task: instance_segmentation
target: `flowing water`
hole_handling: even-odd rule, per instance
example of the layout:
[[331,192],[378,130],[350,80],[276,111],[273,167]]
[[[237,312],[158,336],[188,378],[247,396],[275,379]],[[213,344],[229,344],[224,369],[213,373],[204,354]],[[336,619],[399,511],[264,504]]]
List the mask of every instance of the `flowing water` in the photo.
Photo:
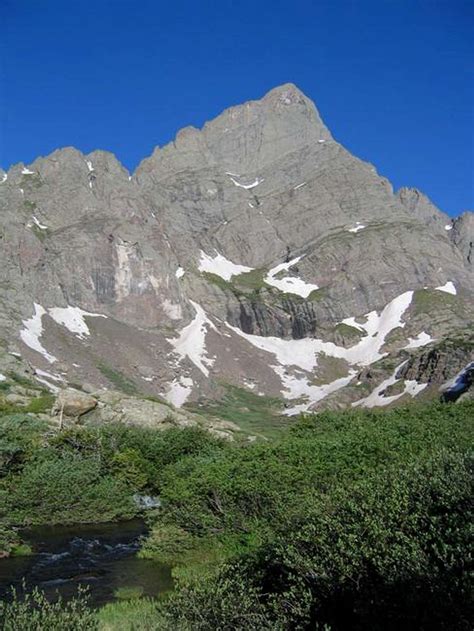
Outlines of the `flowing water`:
[[145,596],[154,596],[173,588],[170,567],[136,557],[140,538],[146,531],[144,523],[137,519],[128,522],[94,525],[36,527],[22,533],[23,538],[33,547],[34,555],[0,559],[0,598],[7,598],[11,587],[20,587],[24,579],[28,590],[38,586],[50,600],[56,599],[59,593],[66,599],[76,594],[79,585],[88,586],[92,605],[98,606],[114,600],[117,588],[134,586],[140,588]]

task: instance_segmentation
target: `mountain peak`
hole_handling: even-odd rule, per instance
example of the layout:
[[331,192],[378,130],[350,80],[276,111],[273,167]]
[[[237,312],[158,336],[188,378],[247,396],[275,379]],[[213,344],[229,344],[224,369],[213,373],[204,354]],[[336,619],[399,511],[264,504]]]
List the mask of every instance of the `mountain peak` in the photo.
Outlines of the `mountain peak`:
[[[185,126],[173,141],[143,161],[132,178],[111,153],[100,151],[83,154],[70,147],[0,177],[0,256],[5,294],[0,296],[0,373],[7,370],[10,359],[1,349],[10,340],[18,340],[22,358],[42,374],[58,369],[52,379],[110,387],[112,373],[144,395],[163,396],[176,405],[216,396],[222,382],[281,399],[283,413],[294,413],[336,401],[356,405],[383,405],[427,392],[429,376],[411,371],[405,382],[393,368],[406,362],[408,352],[464,329],[472,319],[472,215],[453,222],[416,189],[402,189],[397,196],[373,166],[354,157],[333,140],[312,103],[294,84],[286,83],[271,90],[260,99],[229,108],[201,129]],[[399,388],[394,394],[382,394],[386,385]]]
[[295,84],[288,82],[289,83],[282,84],[273,88],[265,94],[261,100],[271,102],[276,100],[286,105],[290,105],[296,103],[300,103],[309,101],[309,99]]

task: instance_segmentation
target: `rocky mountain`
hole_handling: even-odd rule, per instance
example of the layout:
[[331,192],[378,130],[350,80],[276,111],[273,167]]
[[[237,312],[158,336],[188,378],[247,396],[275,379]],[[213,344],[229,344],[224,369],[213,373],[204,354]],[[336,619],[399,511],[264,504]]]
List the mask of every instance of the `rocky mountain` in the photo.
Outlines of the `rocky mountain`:
[[[53,392],[73,384],[118,390],[137,397],[158,397],[179,408],[221,398],[230,385],[281,401],[281,412],[289,415],[326,406],[383,406],[417,397],[438,396],[438,388],[472,361],[474,214],[466,213],[453,221],[416,188],[394,192],[389,181],[378,174],[375,167],[353,156],[333,138],[312,102],[291,83],[272,90],[261,99],[230,108],[200,130],[190,127],[181,130],[172,143],[157,149],[131,174],[107,151],[95,151],[86,156],[74,148],[61,149],[26,166],[21,163],[0,174],[0,373],[5,381],[15,374],[29,374]],[[439,370],[421,358],[434,351],[444,364]]]

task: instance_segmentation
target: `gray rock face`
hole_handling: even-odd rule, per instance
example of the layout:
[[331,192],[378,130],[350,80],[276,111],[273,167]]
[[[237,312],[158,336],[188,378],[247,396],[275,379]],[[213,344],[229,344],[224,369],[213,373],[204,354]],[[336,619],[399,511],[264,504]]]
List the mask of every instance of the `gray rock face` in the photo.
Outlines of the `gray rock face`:
[[464,258],[465,265],[471,270],[474,266],[474,214],[471,212],[466,212],[454,221],[453,228],[453,241],[462,253]]
[[[0,337],[7,350],[19,350],[24,361],[47,374],[41,378],[55,388],[70,382],[117,388],[130,395],[162,395],[175,405],[216,395],[219,380],[297,402],[290,409],[305,409],[348,385],[361,366],[377,362],[385,352],[396,354],[408,343],[421,344],[470,325],[473,311],[473,214],[467,212],[453,222],[416,189],[401,189],[397,194],[373,166],[352,156],[331,136],[314,105],[294,85],[288,84],[270,91],[263,99],[230,108],[200,130],[185,127],[168,146],[158,148],[130,175],[110,152],[98,151],[85,155],[73,148],[61,149],[27,166],[20,164],[0,174]],[[324,358],[340,362],[337,369],[322,367]]]
[[450,217],[441,211],[429,200],[427,196],[415,188],[408,188],[404,187],[397,192],[397,196],[401,203],[415,216],[431,228],[435,230],[437,228],[441,231],[445,230],[448,231],[452,229],[452,222]]

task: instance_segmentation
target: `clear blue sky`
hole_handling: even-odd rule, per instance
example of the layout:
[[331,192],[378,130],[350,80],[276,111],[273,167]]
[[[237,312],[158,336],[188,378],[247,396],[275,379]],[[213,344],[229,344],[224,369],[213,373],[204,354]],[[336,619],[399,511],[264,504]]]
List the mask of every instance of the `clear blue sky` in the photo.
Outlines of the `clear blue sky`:
[[19,161],[29,162],[62,146],[74,145],[86,153],[97,148],[111,150],[131,170],[156,146],[168,143],[184,125],[200,126],[225,108],[262,95],[276,85],[293,81],[315,102],[334,136],[357,156],[369,160],[398,187],[415,186],[427,193],[439,207],[454,215],[474,205],[473,174],[473,117],[474,93],[473,68],[474,0],[283,0],[198,0],[185,2],[178,0],[0,0],[1,81],[0,86],[0,164],[5,168]]

